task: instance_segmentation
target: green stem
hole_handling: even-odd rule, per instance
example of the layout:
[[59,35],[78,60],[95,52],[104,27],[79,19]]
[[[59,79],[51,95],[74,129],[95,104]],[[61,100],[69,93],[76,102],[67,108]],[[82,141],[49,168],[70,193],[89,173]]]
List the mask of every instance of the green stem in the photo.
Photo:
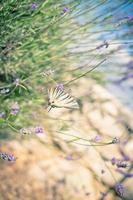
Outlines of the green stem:
[[[74,135],[68,134],[62,133],[64,132],[56,131],[59,133],[63,134],[67,136],[73,137],[75,138],[69,141],[66,142],[70,143],[73,142],[77,140],[81,140],[93,143],[98,143],[94,141],[94,142],[91,140],[79,137]],[[113,144],[112,141],[110,142],[104,143],[100,143],[100,142],[97,144],[92,146],[101,146]],[[78,144],[87,146],[91,146],[93,145],[83,144],[79,143]]]
[[12,124],[8,122],[8,126],[13,130],[16,132],[18,132],[20,131],[13,126],[12,125]]
[[101,62],[96,65],[91,69],[77,77],[69,81],[65,84],[63,85],[68,85],[77,80],[80,78],[84,77],[85,76],[89,73],[91,72],[99,66],[104,62],[106,61],[106,57],[105,59],[101,61]]

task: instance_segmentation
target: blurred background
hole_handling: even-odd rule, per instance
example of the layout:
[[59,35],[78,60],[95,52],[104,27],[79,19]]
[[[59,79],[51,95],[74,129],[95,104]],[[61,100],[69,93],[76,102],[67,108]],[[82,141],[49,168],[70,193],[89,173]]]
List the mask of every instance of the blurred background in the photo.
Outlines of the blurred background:
[[[133,105],[132,101],[133,97],[133,23],[133,4],[132,0],[58,0],[39,0],[35,1],[29,0],[0,0],[0,102],[0,200],[88,200],[104,200],[102,199],[113,200],[122,199],[132,200],[133,196],[132,186],[133,182],[132,158],[133,146],[132,140],[133,126]],[[50,88],[57,90],[60,94],[64,94],[68,93],[79,106],[78,110],[73,108],[69,109],[62,107],[60,102],[48,112],[48,106],[55,92],[47,93]]]

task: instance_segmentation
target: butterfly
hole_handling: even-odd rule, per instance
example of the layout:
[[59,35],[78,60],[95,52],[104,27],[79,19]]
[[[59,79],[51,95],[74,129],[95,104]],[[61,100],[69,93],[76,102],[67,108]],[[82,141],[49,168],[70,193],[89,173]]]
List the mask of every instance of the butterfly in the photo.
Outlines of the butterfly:
[[47,107],[48,112],[53,108],[61,108],[74,109],[78,109],[79,107],[78,103],[77,102],[69,93],[64,90],[62,90],[57,87],[56,88],[52,88],[48,90],[48,109]]

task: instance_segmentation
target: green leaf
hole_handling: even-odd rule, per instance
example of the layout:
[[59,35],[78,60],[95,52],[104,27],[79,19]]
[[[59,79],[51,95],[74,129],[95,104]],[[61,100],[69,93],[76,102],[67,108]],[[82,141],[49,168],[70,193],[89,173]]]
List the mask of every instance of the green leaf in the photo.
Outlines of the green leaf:
[[5,119],[1,118],[0,119],[0,125],[3,125],[5,123]]

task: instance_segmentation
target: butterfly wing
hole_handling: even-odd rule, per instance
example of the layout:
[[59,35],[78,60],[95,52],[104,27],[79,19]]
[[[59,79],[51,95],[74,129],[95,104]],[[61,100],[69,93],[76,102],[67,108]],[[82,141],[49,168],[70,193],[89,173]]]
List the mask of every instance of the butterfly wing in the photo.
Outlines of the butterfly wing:
[[64,108],[73,109],[78,109],[79,107],[78,103],[77,102],[69,93],[58,89],[59,88],[52,88],[48,91],[49,101],[49,105],[52,107]]

